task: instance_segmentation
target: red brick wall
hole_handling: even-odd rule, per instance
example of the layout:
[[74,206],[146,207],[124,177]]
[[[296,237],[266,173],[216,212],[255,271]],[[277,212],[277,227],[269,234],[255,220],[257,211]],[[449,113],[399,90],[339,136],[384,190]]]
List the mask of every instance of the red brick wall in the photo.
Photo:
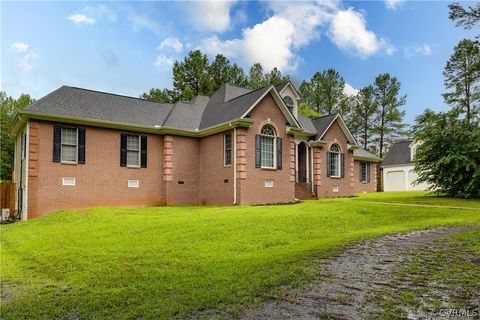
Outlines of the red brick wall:
[[[239,137],[236,138],[246,141],[239,144],[240,149],[238,155],[239,163],[237,169],[240,166],[242,173],[238,180],[238,189],[239,187],[238,200],[239,204],[261,204],[293,201],[295,197],[294,182],[294,171],[292,176],[292,171],[290,167],[292,154],[290,149],[293,148],[293,137],[286,134],[286,119],[271,95],[267,95],[250,113],[250,117],[254,122],[250,128],[238,130]],[[266,124],[270,124],[275,128],[277,136],[283,139],[282,166],[282,170],[268,170],[255,167],[255,138],[256,134],[260,133],[261,129]],[[273,188],[265,188],[265,182],[266,179],[273,180]],[[246,156],[242,156],[242,147]]]
[[[145,206],[165,204],[162,195],[163,184],[162,177],[162,136],[148,135],[148,163],[147,168],[129,168],[120,166],[120,135],[121,131],[109,129],[92,127],[86,127],[86,164],[65,164],[53,162],[53,123],[31,120],[30,142],[29,199],[28,213],[31,218],[53,211],[64,209],[100,206],[133,205]],[[62,186],[62,177],[76,177],[76,186]],[[128,188],[127,180],[139,180],[139,188]]]
[[199,192],[200,194],[200,139],[196,138],[177,136],[165,136],[166,141],[171,140],[171,159],[172,165],[170,178],[166,182],[166,205],[194,205],[200,203]]
[[[233,157],[234,153],[233,151],[234,143],[233,130],[230,130],[203,138],[200,142],[200,204],[214,204],[229,205],[233,204]],[[224,134],[231,131],[232,137],[232,164],[228,166],[224,166]]]
[[[328,142],[322,148],[314,146],[314,180],[316,193],[317,197],[328,197],[349,196],[353,194],[355,182],[353,152],[347,149],[347,138],[337,121],[335,121],[322,139]],[[345,155],[345,171],[344,178],[339,178],[327,177],[326,151],[329,151],[331,146],[335,143],[339,145],[343,154]],[[333,191],[334,188],[338,188],[338,192]]]
[[360,161],[356,160],[354,162],[354,193],[367,193],[376,192],[376,180],[377,182],[376,168],[377,164],[373,162],[370,163],[370,182],[360,182]]

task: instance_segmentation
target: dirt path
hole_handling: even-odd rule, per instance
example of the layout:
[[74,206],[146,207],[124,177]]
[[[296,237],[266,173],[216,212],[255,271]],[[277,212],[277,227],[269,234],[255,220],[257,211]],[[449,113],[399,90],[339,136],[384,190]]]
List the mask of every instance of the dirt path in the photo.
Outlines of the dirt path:
[[458,227],[456,228],[444,228],[416,231],[403,234],[390,235],[377,239],[369,240],[352,246],[335,257],[327,260],[321,260],[317,263],[325,265],[318,281],[299,291],[291,290],[285,293],[281,299],[267,301],[256,308],[245,310],[241,318],[246,319],[366,319],[378,312],[380,308],[372,297],[392,290],[391,280],[393,271],[407,262],[410,250],[418,248],[457,233],[474,229],[474,227]]

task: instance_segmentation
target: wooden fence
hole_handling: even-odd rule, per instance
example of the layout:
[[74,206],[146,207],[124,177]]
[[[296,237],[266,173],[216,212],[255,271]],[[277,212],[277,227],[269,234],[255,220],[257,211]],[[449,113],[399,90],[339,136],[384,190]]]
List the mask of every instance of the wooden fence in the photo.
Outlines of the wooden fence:
[[10,210],[10,215],[14,215],[15,203],[15,183],[9,182],[0,182],[0,210],[4,208],[9,208]]

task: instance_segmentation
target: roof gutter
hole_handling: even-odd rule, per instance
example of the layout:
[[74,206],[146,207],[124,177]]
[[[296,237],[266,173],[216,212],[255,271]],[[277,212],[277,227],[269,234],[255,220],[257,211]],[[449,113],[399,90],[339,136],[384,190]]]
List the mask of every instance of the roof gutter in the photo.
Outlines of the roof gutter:
[[[254,120],[239,118],[200,130],[197,129],[191,130],[181,128],[157,126],[144,126],[131,124],[127,123],[104,120],[99,120],[53,115],[49,115],[31,112],[23,112],[17,116],[24,124],[30,119],[46,120],[45,121],[69,123],[76,124],[109,128],[116,129],[142,132],[156,134],[173,134],[182,136],[197,137],[204,137],[209,135],[227,130],[231,127],[231,124],[236,125],[238,127],[250,127]],[[19,121],[15,121],[10,132],[11,136],[17,130],[15,125]]]

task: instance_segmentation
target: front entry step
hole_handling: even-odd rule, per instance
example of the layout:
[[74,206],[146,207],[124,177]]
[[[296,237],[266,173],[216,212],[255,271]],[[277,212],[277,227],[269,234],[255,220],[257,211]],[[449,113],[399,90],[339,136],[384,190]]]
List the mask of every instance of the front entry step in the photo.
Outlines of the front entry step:
[[301,200],[307,200],[316,199],[316,198],[313,193],[312,195],[311,188],[311,184],[309,183],[295,183],[295,198]]

